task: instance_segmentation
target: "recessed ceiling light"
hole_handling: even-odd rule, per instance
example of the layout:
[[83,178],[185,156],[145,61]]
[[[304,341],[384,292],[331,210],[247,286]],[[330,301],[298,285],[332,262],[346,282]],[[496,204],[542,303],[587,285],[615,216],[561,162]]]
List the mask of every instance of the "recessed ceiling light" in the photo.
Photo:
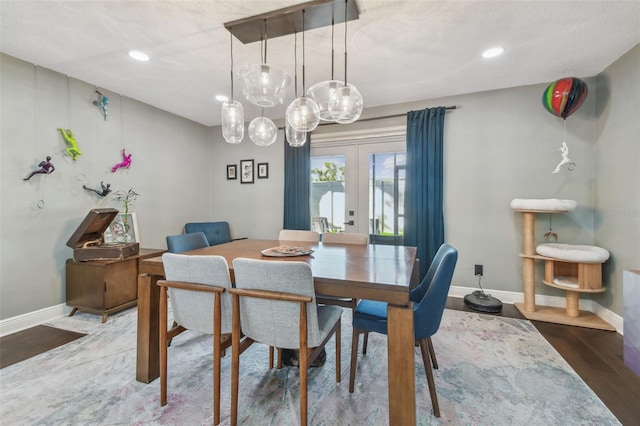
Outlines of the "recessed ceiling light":
[[140,51],[134,50],[132,50],[128,52],[129,56],[137,60],[142,61],[147,61],[149,60],[149,56],[146,54]]
[[224,95],[216,95],[215,98],[218,101],[223,102],[227,100],[228,100],[228,96]]
[[483,52],[482,56],[485,58],[492,58],[498,56],[504,52],[504,48],[502,47],[494,47]]

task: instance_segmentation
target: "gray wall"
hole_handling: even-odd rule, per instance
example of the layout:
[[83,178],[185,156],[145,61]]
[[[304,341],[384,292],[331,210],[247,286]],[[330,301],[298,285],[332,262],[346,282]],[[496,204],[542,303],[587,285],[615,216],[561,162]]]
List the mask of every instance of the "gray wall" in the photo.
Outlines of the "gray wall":
[[[522,292],[522,262],[520,256],[522,245],[522,215],[512,211],[509,205],[512,198],[556,198],[577,200],[578,208],[570,213],[552,215],[552,228],[559,236],[559,242],[574,244],[597,244],[609,250],[613,258],[604,268],[606,293],[594,297],[599,303],[622,316],[622,291],[621,270],[640,267],[640,249],[638,245],[638,215],[640,184],[638,177],[638,134],[640,127],[638,100],[639,47],[637,46],[597,78],[585,78],[590,90],[584,104],[566,120],[566,137],[563,120],[548,113],[540,102],[547,84],[543,84],[367,109],[361,118],[390,115],[440,105],[456,105],[458,109],[447,112],[445,135],[445,205],[446,239],[461,251],[453,283],[458,286],[477,287],[477,280],[473,273],[473,264],[484,264],[483,287],[496,290]],[[223,151],[216,150],[213,169],[222,170],[224,166],[246,158],[270,159],[270,179],[251,185],[240,185],[238,181],[226,181],[222,171],[211,179],[215,192],[212,211],[231,220],[237,235],[274,238],[282,224],[283,178],[282,136],[272,147],[256,147],[247,138],[238,146],[226,145],[218,127],[211,132],[216,145],[226,146]],[[314,134],[389,127],[407,124],[405,117],[334,126],[319,127]],[[559,149],[564,139],[568,143],[570,157],[576,164],[576,170],[550,174],[561,159]],[[623,206],[632,211],[627,217],[610,219],[603,225],[602,212],[610,206]],[[537,294],[564,296],[566,292],[542,285],[543,263],[537,265]],[[549,228],[550,215],[538,215],[536,219],[536,243],[544,242],[543,235]],[[607,109],[625,113],[606,114]],[[256,221],[255,212],[263,215]],[[601,89],[605,81],[610,87]]]
[[611,291],[594,298],[600,303],[621,314],[623,310],[622,299],[622,271],[640,268],[640,45],[638,45],[597,77],[597,102],[596,113],[597,121],[595,151],[595,178],[594,191],[597,209],[595,211],[595,244],[609,248],[613,257],[605,264],[604,279]]
[[[101,89],[110,99],[108,120],[104,122],[100,109],[92,104],[96,97],[94,86],[39,67],[27,63],[3,54],[0,58],[1,109],[0,282],[0,320],[60,304],[65,302],[65,261],[73,255],[65,243],[90,209],[100,207],[121,207],[109,196],[99,199],[85,191],[81,186],[99,187],[101,180],[110,183],[113,191],[133,188],[141,195],[131,209],[137,213],[143,247],[166,248],[165,234],[179,233],[185,221],[192,219],[207,219],[209,215],[210,161],[212,148],[208,128],[152,107]],[[65,144],[56,128],[71,128],[83,153],[75,162],[64,152]],[[29,181],[22,181],[49,154],[56,169],[51,175],[36,175]],[[111,167],[122,160],[121,153],[123,147],[133,156],[130,169],[111,172]],[[42,209],[38,207],[39,199],[45,203]]]
[[[64,262],[72,253],[64,243],[92,207],[117,206],[109,199],[97,200],[81,189],[82,182],[96,187],[102,179],[111,183],[114,189],[134,188],[142,194],[134,206],[140,224],[143,247],[165,247],[164,235],[180,232],[183,223],[193,220],[229,220],[233,237],[275,238],[283,223],[283,137],[270,147],[257,147],[247,139],[235,146],[224,143],[219,127],[207,128],[126,98],[122,115],[118,96],[104,91],[111,99],[109,121],[104,122],[98,109],[92,105],[94,86],[72,79],[67,90],[67,77],[39,68],[36,97],[33,65],[2,55],[0,64],[2,123],[1,137],[0,318],[7,318],[64,302]],[[563,243],[596,244],[611,250],[612,258],[605,268],[606,293],[594,298],[601,304],[622,316],[622,269],[640,268],[639,226],[640,182],[638,173],[640,122],[639,92],[640,50],[638,45],[596,78],[588,78],[589,96],[580,109],[566,120],[566,141],[577,170],[550,174],[560,159],[559,148],[564,138],[563,121],[545,111],[540,102],[544,84],[368,109],[362,117],[394,114],[437,105],[455,105],[459,108],[447,113],[445,136],[445,191],[446,239],[461,250],[453,285],[477,287],[472,265],[485,264],[484,288],[521,292],[522,217],[508,207],[512,198],[574,198],[580,207],[572,213],[553,215],[553,228]],[[239,180],[226,180],[226,166],[247,159],[269,163],[269,179],[256,179],[254,184],[240,184]],[[64,144],[54,128],[62,126],[74,129],[84,153],[75,163],[63,153]],[[320,128],[319,133],[404,125],[404,117]],[[52,174],[21,181],[46,154],[52,154],[57,170]],[[124,146],[133,153],[132,169],[111,174],[110,167],[120,160],[119,151]],[[537,216],[536,239],[540,243],[549,225],[549,216]],[[538,284],[537,293],[564,296],[564,292]],[[43,210],[36,207],[39,199],[46,200]],[[542,265],[538,265],[538,277],[542,277]]]

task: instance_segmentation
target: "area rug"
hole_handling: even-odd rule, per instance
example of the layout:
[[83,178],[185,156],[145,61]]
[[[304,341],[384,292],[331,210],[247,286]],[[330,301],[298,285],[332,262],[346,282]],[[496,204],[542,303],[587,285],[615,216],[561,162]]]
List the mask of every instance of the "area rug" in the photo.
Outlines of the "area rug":
[[[104,325],[98,316],[80,313],[70,318],[60,318],[47,325],[88,334],[84,338],[0,370],[0,423],[6,425],[212,425],[212,350],[210,337],[189,332],[176,337],[169,349],[168,403],[164,408],[159,405],[159,380],[146,384],[135,381],[136,312],[135,308],[110,316]],[[440,330],[433,339],[440,367],[434,374],[442,418],[434,418],[419,349],[415,349],[417,425],[618,425],[617,419],[528,321],[446,309]],[[388,407],[385,336],[371,334],[367,356],[360,353],[354,394],[348,392],[351,329],[349,310],[343,313],[342,366],[342,383],[335,383],[335,348],[332,341],[328,346],[325,366],[309,369],[309,425],[387,425]],[[267,347],[255,344],[240,357],[239,425],[297,425],[299,420],[299,381],[296,367],[268,370]],[[222,425],[230,423],[230,352],[222,361]]]

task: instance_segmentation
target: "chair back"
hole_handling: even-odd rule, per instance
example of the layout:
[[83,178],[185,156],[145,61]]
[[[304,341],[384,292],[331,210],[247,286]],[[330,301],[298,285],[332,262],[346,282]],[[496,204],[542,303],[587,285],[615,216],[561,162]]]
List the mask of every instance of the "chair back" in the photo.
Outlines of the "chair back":
[[323,233],[322,236],[322,242],[330,244],[348,244],[363,245],[367,245],[369,241],[369,237],[368,234],[360,233]]
[[432,274],[431,280],[423,279],[420,285],[414,290],[415,294],[423,294],[422,299],[414,300],[414,328],[416,341],[417,340],[432,336],[438,330],[445,307],[448,294],[458,257],[458,253],[455,248],[445,243],[439,249],[429,269]]
[[225,221],[221,221],[217,222],[205,222],[189,223],[185,224],[185,231],[187,234],[197,232],[203,232],[206,236],[209,246],[212,246],[229,242],[232,240],[230,230],[229,223]]
[[279,236],[279,240],[284,241],[292,241],[315,242],[319,242],[319,233],[315,231],[305,230],[285,230],[280,230]]
[[[288,293],[312,297],[313,301],[307,304],[307,315],[308,347],[314,347],[323,343],[318,324],[318,312],[315,300],[314,285],[310,266],[305,263],[296,261],[269,261],[239,258],[235,258],[233,262],[235,281],[235,288],[243,289],[263,290]],[[249,297],[240,297],[240,320],[242,333],[252,339],[278,348],[295,349],[300,348],[299,334],[300,303]]]
[[167,246],[169,253],[179,253],[200,248],[208,247],[209,244],[204,233],[200,232],[196,233],[171,235],[166,237]]
[[[201,256],[166,253],[162,256],[166,280],[217,286],[227,289],[231,288],[231,283],[228,265],[224,257],[213,255]],[[213,335],[213,318],[214,294],[173,288],[168,288],[169,298],[171,304],[174,320],[187,329]],[[220,295],[221,300],[222,334],[231,333],[232,327],[232,296],[226,291]]]

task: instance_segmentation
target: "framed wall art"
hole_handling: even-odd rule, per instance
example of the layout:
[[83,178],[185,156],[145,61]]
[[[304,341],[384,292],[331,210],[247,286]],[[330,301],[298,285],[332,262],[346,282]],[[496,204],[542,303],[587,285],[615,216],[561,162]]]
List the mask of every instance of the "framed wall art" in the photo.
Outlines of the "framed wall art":
[[233,180],[237,179],[237,165],[233,164],[229,165],[227,165],[227,180]]
[[257,178],[260,179],[268,178],[269,176],[269,164],[267,163],[258,163],[257,166]]
[[240,184],[250,183],[254,183],[254,160],[253,159],[249,160],[240,160]]

